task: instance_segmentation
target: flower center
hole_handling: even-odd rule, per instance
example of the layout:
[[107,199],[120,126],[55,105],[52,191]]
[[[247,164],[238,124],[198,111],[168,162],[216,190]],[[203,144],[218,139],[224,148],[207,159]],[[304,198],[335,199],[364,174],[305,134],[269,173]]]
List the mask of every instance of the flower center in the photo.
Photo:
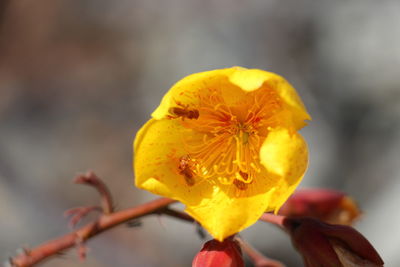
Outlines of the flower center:
[[262,170],[263,166],[260,164],[259,155],[260,148],[270,129],[277,124],[276,114],[282,109],[282,103],[276,92],[270,89],[261,89],[254,92],[246,93],[244,98],[233,104],[227,104],[219,90],[209,90],[208,94],[201,96],[199,103],[190,107],[177,103],[177,107],[170,109],[171,118],[179,117],[183,126],[198,133],[191,136],[184,136],[184,145],[188,154],[181,157],[179,165],[179,173],[183,175],[188,185],[194,185],[195,178],[206,179],[213,182],[217,181],[223,184],[234,184],[238,189],[243,190],[249,185]]

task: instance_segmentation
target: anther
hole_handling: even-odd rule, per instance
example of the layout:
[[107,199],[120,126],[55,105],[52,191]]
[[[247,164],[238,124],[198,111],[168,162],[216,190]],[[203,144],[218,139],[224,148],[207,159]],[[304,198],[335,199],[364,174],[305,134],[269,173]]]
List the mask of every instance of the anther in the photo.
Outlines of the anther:
[[248,186],[249,185],[237,179],[234,179],[233,183],[236,187],[237,189],[242,190],[246,190]]
[[249,174],[241,171],[239,171],[239,175],[246,181],[248,180],[249,176]]

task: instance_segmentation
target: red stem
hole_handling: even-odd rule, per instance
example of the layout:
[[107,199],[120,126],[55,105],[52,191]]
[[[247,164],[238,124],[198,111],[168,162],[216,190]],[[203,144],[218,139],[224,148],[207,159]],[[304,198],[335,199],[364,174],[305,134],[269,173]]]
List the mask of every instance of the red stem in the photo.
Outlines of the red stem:
[[196,222],[191,216],[186,213],[182,212],[177,210],[171,209],[168,207],[167,207],[160,211],[160,214],[166,215],[179,219],[189,222]]
[[47,258],[86,240],[106,230],[133,219],[142,217],[151,214],[158,213],[168,205],[175,202],[175,200],[164,198],[160,198],[153,201],[131,208],[121,211],[109,214],[105,214],[101,216],[95,221],[84,226],[77,230],[53,240],[45,243],[35,248],[28,251],[27,253],[21,254],[11,259],[10,262],[15,266],[22,267],[26,267],[34,265]]
[[253,263],[255,267],[284,267],[284,266],[281,262],[274,260],[271,259],[267,257],[253,247],[247,242],[241,238],[237,236],[236,235],[235,239],[239,244],[243,251],[246,253]]
[[86,174],[77,176],[74,180],[75,183],[80,184],[86,184],[86,185],[94,187],[99,193],[101,198],[101,206],[103,210],[103,213],[108,214],[112,213],[113,211],[113,203],[111,194],[107,187],[102,181],[101,179],[96,176],[93,172],[87,172]]
[[264,213],[260,218],[259,220],[270,223],[274,224],[284,229],[283,223],[286,218],[286,216],[279,215],[275,215],[271,213]]

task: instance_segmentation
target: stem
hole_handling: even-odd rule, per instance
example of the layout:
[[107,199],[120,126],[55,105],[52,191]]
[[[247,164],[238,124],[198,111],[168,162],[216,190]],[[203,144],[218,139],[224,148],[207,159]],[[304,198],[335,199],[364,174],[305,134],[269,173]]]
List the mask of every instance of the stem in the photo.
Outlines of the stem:
[[77,176],[74,180],[74,183],[81,184],[83,184],[94,187],[99,193],[101,198],[101,206],[104,214],[109,214],[113,212],[113,202],[111,194],[107,187],[102,181],[101,179],[96,176],[93,172],[87,172],[86,174]]
[[235,239],[239,244],[243,251],[246,253],[253,263],[255,267],[284,267],[284,266],[281,262],[274,260],[268,258],[240,237],[236,236]]
[[189,222],[196,222],[191,216],[183,212],[177,210],[171,209],[168,207],[165,208],[158,213],[165,215],[166,215],[179,219]]
[[275,215],[271,213],[264,213],[260,218],[259,220],[270,223],[274,224],[284,229],[285,229],[283,223],[286,218],[286,216],[279,215]]
[[175,200],[164,198],[160,198],[153,201],[134,207],[114,213],[101,215],[97,220],[86,225],[77,230],[53,240],[47,242],[37,247],[15,257],[9,260],[13,265],[19,267],[28,267],[38,263],[45,259],[58,253],[66,249],[73,247],[78,244],[80,244],[90,238],[118,225],[133,219],[156,213],[158,213],[167,206],[175,202]]

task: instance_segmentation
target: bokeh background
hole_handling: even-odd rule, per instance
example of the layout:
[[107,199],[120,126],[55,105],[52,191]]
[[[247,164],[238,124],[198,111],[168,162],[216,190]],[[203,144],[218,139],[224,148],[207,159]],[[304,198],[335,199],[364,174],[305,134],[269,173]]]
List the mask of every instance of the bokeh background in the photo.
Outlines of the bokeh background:
[[[236,65],[273,71],[286,77],[298,90],[314,119],[302,132],[310,146],[310,166],[301,187],[327,187],[342,190],[353,196],[361,206],[365,214],[356,226],[374,245],[389,266],[400,266],[400,233],[398,229],[400,190],[400,1],[351,0],[285,0],[206,0],[202,1],[174,0],[167,1],[97,0],[0,0],[0,259],[15,255],[16,249],[23,246],[29,247],[68,232],[67,221],[61,214],[68,208],[97,203],[98,195],[92,189],[72,184],[72,179],[77,173],[93,170],[106,181],[115,197],[118,208],[125,208],[156,197],[133,187],[131,143],[137,130],[149,117],[163,95],[174,82],[191,73]],[[143,220],[143,226],[138,228],[119,227],[88,242],[90,250],[87,262],[79,262],[75,250],[47,262],[42,266],[189,266],[194,255],[200,249],[202,242],[195,233],[195,226],[167,218],[150,217]],[[268,225],[259,223],[242,233],[257,248],[291,266],[303,266],[284,233]]]

